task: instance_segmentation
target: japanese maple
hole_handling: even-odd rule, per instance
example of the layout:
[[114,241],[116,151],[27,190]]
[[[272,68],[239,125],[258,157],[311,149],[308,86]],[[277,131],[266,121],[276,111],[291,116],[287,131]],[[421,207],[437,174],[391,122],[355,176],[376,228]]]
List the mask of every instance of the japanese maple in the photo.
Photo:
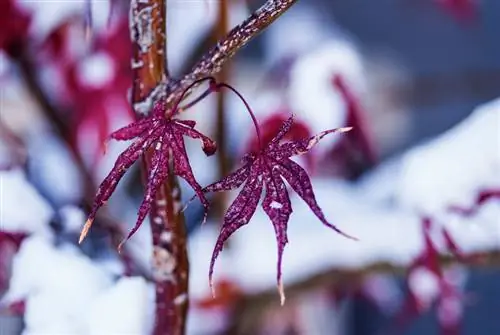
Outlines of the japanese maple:
[[195,82],[185,90],[177,103],[171,110],[167,110],[164,103],[160,102],[155,105],[150,116],[141,119],[112,133],[109,138],[116,140],[135,140],[117,159],[113,168],[100,185],[87,221],[80,236],[80,243],[85,238],[95,218],[97,211],[110,198],[118,183],[132,164],[150,149],[153,151],[152,162],[148,169],[147,183],[144,197],[139,209],[136,223],[125,239],[120,243],[119,248],[136,232],[149,212],[155,195],[162,184],[168,176],[170,167],[170,159],[172,157],[173,173],[186,180],[196,193],[207,210],[208,204],[201,187],[195,178],[190,165],[183,139],[184,136],[201,140],[203,150],[207,156],[214,154],[216,150],[215,142],[195,129],[195,121],[187,120],[179,120],[172,117],[181,109],[180,103],[191,89],[194,86],[208,79],[204,78]]
[[[271,115],[261,120],[259,127],[261,131],[261,139],[263,144],[267,144],[271,141],[282,125],[288,118],[291,112],[287,107],[281,107]],[[309,126],[302,120],[295,118],[292,127],[284,139],[297,140],[311,136],[312,132]],[[259,150],[259,141],[256,136],[252,138],[247,147],[248,151]],[[308,155],[305,159],[306,167],[308,171],[314,171],[315,165],[312,155]]]
[[355,239],[343,232],[327,220],[316,200],[310,179],[306,170],[289,158],[306,153],[326,135],[337,132],[347,132],[352,128],[340,128],[327,130],[315,135],[298,140],[281,143],[293,125],[293,115],[286,120],[273,138],[266,145],[262,143],[260,128],[250,107],[243,97],[232,87],[226,84],[218,84],[217,89],[226,88],[234,92],[243,102],[251,115],[255,128],[259,144],[258,150],[247,154],[242,158],[243,166],[221,180],[203,188],[203,192],[211,192],[226,191],[238,188],[244,184],[238,195],[226,211],[223,224],[212,255],[209,272],[209,278],[210,286],[213,293],[212,277],[216,258],[221,251],[226,240],[237,230],[248,223],[255,212],[260,200],[262,192],[265,187],[266,192],[262,203],[262,207],[272,223],[275,231],[278,247],[277,281],[282,305],[285,299],[282,281],[282,260],[285,245],[288,241],[287,234],[287,227],[292,208],[288,192],[285,183],[285,179],[291,187],[305,202],[323,224],[348,238]]

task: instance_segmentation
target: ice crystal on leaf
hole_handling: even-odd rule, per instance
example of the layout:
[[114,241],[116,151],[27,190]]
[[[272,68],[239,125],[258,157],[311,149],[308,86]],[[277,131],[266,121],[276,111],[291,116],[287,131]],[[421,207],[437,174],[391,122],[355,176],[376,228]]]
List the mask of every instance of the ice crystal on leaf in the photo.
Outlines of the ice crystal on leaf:
[[316,200],[308,174],[302,167],[290,159],[290,157],[306,153],[326,135],[337,132],[347,132],[352,128],[342,128],[327,130],[316,135],[299,140],[281,143],[283,139],[290,130],[293,124],[293,115],[286,120],[273,138],[264,147],[260,138],[260,131],[254,116],[249,107],[240,94],[228,85],[218,84],[230,89],[240,97],[248,108],[254,122],[259,140],[259,150],[248,154],[243,157],[243,166],[221,180],[203,188],[204,192],[226,191],[238,188],[244,184],[238,195],[225,213],[223,224],[212,255],[209,272],[210,287],[213,289],[212,278],[215,261],[221,251],[226,240],[237,230],[248,223],[255,212],[260,200],[262,192],[265,189],[262,207],[274,226],[278,247],[277,281],[282,305],[285,301],[282,280],[282,260],[284,248],[287,242],[287,227],[292,208],[285,181],[289,184],[294,191],[303,199],[313,212],[324,225],[349,238],[354,238],[344,233],[335,226],[328,222]]
[[[148,151],[152,151],[152,161],[148,169],[147,183],[144,197],[139,209],[136,224],[119,247],[135,233],[141,225],[150,210],[156,194],[162,184],[168,176],[170,167],[170,159],[172,157],[173,173],[186,180],[193,189],[207,211],[208,202],[203,193],[202,188],[196,180],[192,171],[184,143],[183,136],[201,140],[203,150],[207,156],[214,154],[216,150],[215,142],[195,129],[195,121],[174,119],[173,117],[180,108],[178,103],[172,110],[167,111],[163,102],[158,102],[154,107],[150,116],[143,118],[112,133],[109,138],[116,140],[135,140],[117,159],[113,168],[100,185],[87,221],[80,236],[80,242],[84,239],[88,232],[99,208],[105,204],[114,191],[118,183],[132,164]],[[199,81],[192,84],[192,86],[196,85]],[[191,87],[186,90],[185,95]]]

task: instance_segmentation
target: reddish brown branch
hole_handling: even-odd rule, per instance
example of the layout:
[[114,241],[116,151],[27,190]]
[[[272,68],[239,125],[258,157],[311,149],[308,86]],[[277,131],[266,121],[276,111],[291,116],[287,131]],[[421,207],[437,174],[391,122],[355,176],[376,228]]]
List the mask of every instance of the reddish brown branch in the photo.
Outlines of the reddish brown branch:
[[[186,232],[183,214],[179,212],[180,204],[180,189],[175,176],[170,175],[168,181],[162,187],[155,197],[150,214],[153,248],[153,275],[155,283],[155,319],[153,334],[159,335],[170,334],[183,334],[185,330],[185,322],[188,303],[188,273],[189,267],[186,248]],[[158,93],[168,76],[166,53],[166,4],[165,0],[136,1],[132,0],[130,22],[133,50],[132,66],[133,72],[133,86],[132,99],[137,118],[141,117],[150,112],[152,104],[157,101]],[[144,170],[147,171],[152,159],[151,149],[144,157]]]

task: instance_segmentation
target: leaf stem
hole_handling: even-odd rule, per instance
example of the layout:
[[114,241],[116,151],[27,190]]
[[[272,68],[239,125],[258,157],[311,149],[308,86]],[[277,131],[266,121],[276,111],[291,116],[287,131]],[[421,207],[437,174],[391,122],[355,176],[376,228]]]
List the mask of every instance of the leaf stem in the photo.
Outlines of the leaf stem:
[[245,99],[236,89],[229,85],[225,83],[220,83],[216,85],[219,88],[226,88],[230,90],[239,97],[246,107],[251,117],[254,124],[259,145],[259,150],[263,148],[262,144],[260,128],[256,119],[255,115],[253,111],[246,100]]
[[[215,84],[216,86],[215,78],[211,77],[205,77],[195,81],[185,89],[180,96],[178,100],[172,109],[170,113],[167,112],[167,117],[171,117],[177,113],[184,111],[188,109],[205,98],[210,94],[216,90]],[[186,96],[190,90],[199,84],[207,80],[210,81],[210,85],[208,89],[198,97],[191,102],[181,107],[179,106],[182,101]]]

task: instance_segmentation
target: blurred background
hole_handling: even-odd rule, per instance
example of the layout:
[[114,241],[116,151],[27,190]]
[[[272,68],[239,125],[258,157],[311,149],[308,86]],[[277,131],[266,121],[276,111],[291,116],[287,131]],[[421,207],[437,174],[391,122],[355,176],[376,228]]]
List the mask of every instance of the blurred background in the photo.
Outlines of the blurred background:
[[[272,135],[291,112],[297,116],[290,138],[306,137],[326,129],[347,126],[355,127],[349,134],[328,137],[297,161],[309,171],[317,198],[329,221],[360,240],[355,243],[326,229],[291,191],[293,210],[283,264],[286,304],[281,308],[276,287],[276,242],[272,226],[260,207],[249,224],[234,235],[218,259],[214,275],[217,298],[212,299],[208,283],[208,267],[224,211],[237,192],[209,199],[215,203],[207,224],[201,227],[202,206],[195,202],[185,212],[189,234],[190,302],[187,334],[500,334],[500,38],[500,1],[492,0],[301,0],[246,47],[227,66],[219,78],[237,88],[254,109],[263,133]],[[151,235],[147,221],[119,255],[115,246],[134,223],[143,192],[138,163],[126,175],[96,221],[90,237],[80,246],[76,243],[97,187],[128,143],[105,142],[111,132],[135,120],[128,100],[131,84],[128,0],[48,1],[1,0],[0,15],[0,334],[149,334],[153,322],[154,292],[150,279]],[[221,37],[221,32],[237,25],[264,2],[256,0],[167,0],[168,66],[173,78],[180,78]],[[241,101],[228,94],[212,95],[182,115],[197,122],[199,129],[218,141],[219,152],[207,159],[195,141],[185,140],[194,173],[201,185],[206,185],[235,170],[256,136]],[[192,197],[192,191],[181,181],[183,201]],[[228,17],[219,15],[224,7]]]

